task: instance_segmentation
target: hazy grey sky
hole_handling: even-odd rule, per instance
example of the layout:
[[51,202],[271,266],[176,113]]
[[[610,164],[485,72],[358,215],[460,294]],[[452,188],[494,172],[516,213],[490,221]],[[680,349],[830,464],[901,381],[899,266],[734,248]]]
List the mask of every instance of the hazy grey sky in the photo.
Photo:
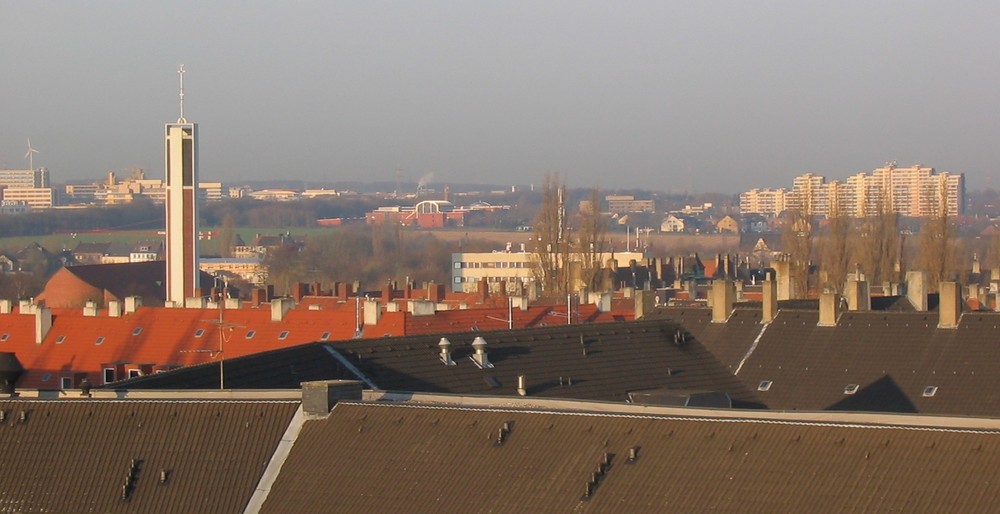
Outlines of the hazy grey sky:
[[177,65],[185,64],[185,117],[200,124],[202,179],[232,182],[280,177],[314,180],[393,180],[397,167],[412,180],[433,171],[436,180],[449,182],[538,183],[543,172],[560,172],[572,186],[735,192],[752,187],[790,186],[791,177],[810,170],[836,179],[895,160],[966,173],[969,188],[1000,187],[1000,2],[805,2],[801,1],[717,2],[452,1],[386,2],[109,1],[65,2],[0,0],[0,167],[23,168],[28,137],[38,152],[34,164],[48,167],[57,183],[142,166],[151,177],[163,177],[162,124],[177,119]]

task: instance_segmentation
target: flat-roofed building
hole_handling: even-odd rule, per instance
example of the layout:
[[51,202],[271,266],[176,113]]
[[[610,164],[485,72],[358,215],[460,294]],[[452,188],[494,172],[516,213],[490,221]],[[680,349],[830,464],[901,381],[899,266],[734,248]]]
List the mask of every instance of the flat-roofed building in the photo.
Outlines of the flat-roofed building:
[[5,202],[12,202],[24,204],[29,206],[33,209],[46,209],[57,205],[56,192],[52,188],[46,187],[7,187],[0,190],[0,199]]
[[615,214],[624,214],[638,212],[655,212],[655,202],[651,199],[635,199],[633,195],[608,195],[605,199],[608,204],[608,212]]

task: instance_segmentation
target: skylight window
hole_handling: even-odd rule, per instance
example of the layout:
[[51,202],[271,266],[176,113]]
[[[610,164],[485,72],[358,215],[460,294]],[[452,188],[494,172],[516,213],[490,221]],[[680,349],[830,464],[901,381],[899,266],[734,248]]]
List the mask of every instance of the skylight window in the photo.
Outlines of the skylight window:
[[278,337],[279,340],[284,340],[288,337],[289,333],[290,332],[286,330],[281,332]]
[[205,332],[205,330],[201,328],[200,328],[195,331],[194,336],[195,338],[199,338],[203,336]]
[[935,396],[936,392],[937,392],[938,388],[937,386],[928,386],[926,387],[925,387],[922,393],[923,398],[924,397],[931,397]]
[[61,344],[65,341],[66,337],[65,335],[61,335],[57,337],[55,341],[55,344]]
[[2,333],[4,334],[0,335],[0,341],[6,342],[9,338],[9,334],[7,333]]
[[320,338],[321,341],[326,341],[330,339],[331,333],[327,331],[328,332],[323,332]]
[[143,329],[142,327],[136,327],[132,332],[132,336],[136,336],[140,335]]
[[96,339],[95,344],[96,345],[100,345],[104,343],[105,339],[105,337],[104,336],[100,336]]
[[844,389],[844,394],[847,395],[854,395],[859,389],[859,385],[857,384],[848,384]]
[[249,330],[251,331],[248,331],[245,337],[247,340],[252,339],[255,335],[255,331],[253,330]]
[[767,391],[771,388],[772,384],[772,381],[766,380],[759,382],[758,389],[758,391]]

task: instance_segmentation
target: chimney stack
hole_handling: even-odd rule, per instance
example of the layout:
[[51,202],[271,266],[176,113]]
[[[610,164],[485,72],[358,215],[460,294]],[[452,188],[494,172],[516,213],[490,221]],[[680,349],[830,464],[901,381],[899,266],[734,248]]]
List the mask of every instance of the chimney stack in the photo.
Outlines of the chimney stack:
[[916,311],[923,312],[928,311],[927,286],[927,276],[926,272],[920,271],[908,271],[906,274],[906,294],[907,298],[911,303]]
[[12,311],[12,302],[7,299],[2,299],[0,302],[0,314],[10,314]]
[[318,381],[302,382],[302,404],[303,413],[308,417],[326,417],[338,401],[344,400],[351,401],[360,401],[362,397],[362,382],[353,380],[324,380]]
[[653,291],[636,291],[633,295],[634,309],[634,319],[638,320],[643,318],[647,314],[651,313],[654,309],[655,305],[655,296]]
[[442,337],[439,342],[440,356],[441,361],[447,366],[454,366],[456,363],[452,360],[451,351],[451,345],[450,341],[446,338]]
[[366,299],[363,304],[364,320],[364,326],[374,326],[378,324],[380,320],[381,312],[378,301],[376,300]]
[[88,317],[96,317],[98,313],[98,308],[96,302],[90,301],[86,301],[83,311],[83,316]]
[[868,283],[865,279],[852,278],[847,281],[846,288],[846,294],[849,311],[871,311],[871,298]]
[[819,302],[819,319],[818,326],[829,327],[837,326],[837,321],[839,317],[840,303],[839,295],[832,291],[825,291],[820,295]]
[[712,282],[712,323],[725,323],[728,319],[732,311],[735,300],[735,288],[733,282],[726,280],[716,280]]
[[955,282],[939,282],[939,302],[938,306],[939,314],[939,321],[938,328],[947,329],[953,329],[958,327],[961,311],[961,304],[960,285]]
[[769,323],[776,317],[777,311],[777,286],[775,282],[769,274],[762,283],[762,323]]
[[777,285],[777,300],[789,300],[793,299],[795,294],[791,274],[791,264],[789,260],[783,258],[771,263],[771,267],[775,270]]
[[50,330],[52,325],[52,313],[50,308],[39,306],[35,312],[35,340],[36,344],[41,344]]
[[288,298],[282,298],[278,299],[271,300],[271,322],[279,322],[284,320],[289,310],[292,308],[294,303],[292,299]]
[[116,300],[108,301],[108,317],[120,317],[122,312],[122,307],[120,302]]
[[487,347],[487,343],[481,336],[477,336],[474,340],[472,344],[474,351],[473,360],[480,369],[494,368],[493,364],[489,362],[486,349]]
[[142,306],[143,302],[141,297],[137,296],[129,296],[125,298],[125,313],[130,314],[134,313]]

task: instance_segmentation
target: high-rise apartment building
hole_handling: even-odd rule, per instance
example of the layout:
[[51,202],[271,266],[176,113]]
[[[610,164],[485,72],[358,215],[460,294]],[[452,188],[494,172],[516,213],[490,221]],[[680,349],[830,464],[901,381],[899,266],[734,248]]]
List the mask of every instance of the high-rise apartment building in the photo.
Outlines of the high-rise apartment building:
[[849,177],[844,181],[837,180],[826,182],[825,177],[811,173],[806,173],[794,179],[792,189],[784,194],[784,204],[768,199],[766,203],[763,199],[769,196],[778,197],[783,190],[764,190],[754,189],[740,195],[741,212],[747,214],[778,215],[786,209],[802,210],[813,216],[829,216],[839,214],[856,217],[872,216],[887,210],[905,216],[917,217],[935,215],[943,211],[952,216],[964,213],[965,207],[964,174],[947,172],[937,173],[933,168],[916,165],[906,168],[899,168],[893,162],[883,167],[875,169],[870,175],[862,172]]
[[31,170],[0,170],[0,186],[12,188],[46,188],[50,187],[49,180],[49,171],[43,167]]

